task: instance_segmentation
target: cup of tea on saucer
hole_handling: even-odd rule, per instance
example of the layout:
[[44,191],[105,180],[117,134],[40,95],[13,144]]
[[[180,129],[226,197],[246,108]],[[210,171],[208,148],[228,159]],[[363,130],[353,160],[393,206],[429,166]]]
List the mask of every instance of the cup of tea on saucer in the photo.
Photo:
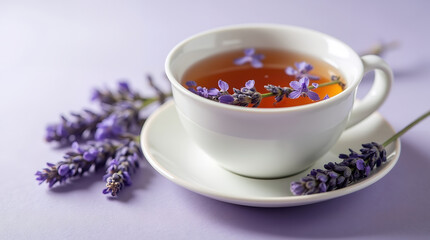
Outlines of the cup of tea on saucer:
[[[173,48],[166,59],[165,70],[172,87],[173,97],[180,121],[188,136],[202,151],[224,168],[236,174],[254,178],[279,178],[295,174],[308,168],[331,149],[345,129],[352,127],[376,111],[385,100],[389,92],[393,77],[390,67],[378,56],[370,55],[361,57],[346,44],[328,35],[312,30],[299,27],[271,24],[249,24],[218,28],[195,35],[181,42]],[[375,70],[374,84],[361,101],[356,101],[357,90],[364,73]]]

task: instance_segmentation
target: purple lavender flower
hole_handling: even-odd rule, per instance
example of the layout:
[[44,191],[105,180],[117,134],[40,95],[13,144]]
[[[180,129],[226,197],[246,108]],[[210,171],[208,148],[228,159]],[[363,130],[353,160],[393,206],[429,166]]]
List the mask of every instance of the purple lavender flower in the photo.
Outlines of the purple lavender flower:
[[103,191],[104,195],[109,193],[113,196],[116,196],[124,187],[132,184],[130,176],[131,172],[134,172],[139,166],[139,161],[143,159],[143,155],[140,149],[135,141],[131,141],[126,144],[117,150],[115,157],[109,162],[109,166],[107,170],[106,174],[103,178],[106,183],[106,187]]
[[227,82],[220,80],[218,81],[218,85],[220,89],[218,100],[220,103],[229,104],[233,103],[234,101],[234,97],[230,95],[227,91],[229,88],[229,86]]
[[197,86],[196,82],[192,81],[187,81],[186,84],[188,86],[188,90],[202,97],[213,100],[216,99],[220,91],[218,89],[214,88],[207,89],[206,87]]
[[57,142],[61,145],[68,145],[75,141],[80,141],[90,139],[92,139],[96,130],[96,125],[104,119],[108,113],[104,112],[100,114],[95,113],[89,110],[84,110],[83,113],[72,113],[73,120],[70,120],[64,116],[61,116],[61,123],[49,125],[46,129],[46,136],[45,138],[47,142]]
[[229,86],[227,82],[220,80],[218,82],[219,89],[220,87],[220,92],[227,92],[227,91],[229,88]]
[[105,105],[113,105],[119,102],[124,101],[130,101],[143,100],[144,98],[140,96],[137,92],[133,92],[131,89],[130,85],[124,80],[118,82],[118,88],[116,91],[112,92],[111,90],[107,89],[106,90],[94,89],[90,99],[93,101],[98,101],[100,104]]
[[262,99],[262,97],[261,93],[257,92],[255,86],[254,88],[255,82],[254,80],[250,80],[245,83],[245,87],[243,87],[239,90],[240,89],[233,89],[234,93],[232,96],[234,100],[234,101],[229,104],[240,106],[247,106],[251,104],[254,105],[251,107],[258,107]]
[[[294,99],[295,99],[301,96],[305,97],[309,97],[311,100],[316,101],[320,100],[320,98],[318,94],[308,89],[309,82],[309,78],[308,77],[304,77],[297,81],[292,81],[291,80],[290,85],[294,90],[289,94],[289,98]],[[315,83],[313,83],[313,87],[316,88],[319,86]]]
[[227,91],[229,88],[229,84],[219,79],[218,83],[220,90],[216,88],[207,89],[199,86],[193,81],[188,81],[186,84],[191,92],[211,100],[217,101],[221,103],[242,106],[247,106],[251,104],[255,107],[258,107],[262,99],[262,95],[258,92],[256,90],[254,86],[256,81],[250,80],[245,83],[245,86],[240,89],[241,90],[233,88],[234,94],[230,95]]
[[[119,192],[114,189],[115,181],[121,181],[126,185],[132,184],[129,176],[130,170],[138,167],[138,162],[143,156],[135,142],[143,124],[146,118],[140,116],[140,111],[148,105],[156,101],[162,103],[166,96],[161,90],[156,87],[152,81],[152,77],[148,76],[148,80],[158,95],[158,97],[152,98],[144,98],[132,90],[129,84],[125,82],[119,82],[117,90],[113,92],[109,90],[103,91],[98,90],[94,91],[92,99],[98,101],[103,111],[99,114],[86,110],[80,114],[72,113],[73,118],[72,121],[63,116],[61,123],[48,126],[46,140],[50,142],[55,141],[59,142],[65,145],[71,145],[72,150],[66,153],[63,160],[56,163],[47,163],[47,167],[40,171],[36,172],[36,179],[40,183],[47,182],[50,188],[57,183],[62,183],[73,177],[81,176],[92,169],[95,171],[105,166],[108,159],[115,159],[118,164],[113,160],[110,168],[113,172],[114,164],[119,171],[115,173],[110,182],[113,184],[108,186],[112,194]],[[87,141],[84,145],[81,143]]]
[[300,62],[296,62],[295,65],[296,69],[292,68],[294,67],[288,66],[285,70],[286,74],[291,76],[295,76],[297,80],[298,80],[304,77],[307,77],[312,80],[319,80],[319,78],[320,77],[309,74],[309,73],[313,68],[313,66],[312,65],[307,63],[304,61]]
[[337,189],[343,188],[361,179],[368,177],[370,173],[375,167],[379,167],[382,163],[386,161],[386,151],[383,146],[372,141],[371,143],[363,144],[359,154],[351,149],[349,154],[340,154],[339,158],[343,160],[339,163],[330,162],[324,165],[325,170],[319,169],[314,169],[305,177],[301,179],[301,181],[292,182],[290,186],[291,192],[295,195],[305,195],[330,191]]
[[87,172],[94,166],[94,170],[96,171],[105,165],[107,159],[113,157],[116,149],[120,146],[120,143],[115,141],[109,140],[111,141],[91,142],[85,145],[78,144],[77,142],[73,143],[73,150],[66,153],[63,160],[55,164],[47,163],[48,167],[36,172],[37,180],[41,185],[44,181],[48,183],[50,188],[57,183],[62,183],[73,177],[80,176]]
[[238,65],[242,65],[248,62],[250,62],[251,66],[255,68],[259,68],[263,67],[263,65],[262,60],[264,59],[264,55],[255,53],[255,49],[253,48],[248,48],[244,50],[244,52],[245,56],[238,58],[234,60],[234,64]]
[[111,114],[110,116],[106,118],[101,122],[97,125],[97,129],[95,133],[95,139],[97,140],[101,140],[109,138],[116,138],[122,134],[124,134],[125,130],[123,126],[121,124],[120,118],[121,118],[119,114]]
[[[130,85],[126,82],[119,82],[117,91],[113,93],[109,90],[103,91],[96,90],[92,98],[100,102],[102,109],[101,113],[96,113],[89,110],[84,110],[83,113],[72,113],[72,120],[63,116],[61,118],[61,123],[49,125],[46,130],[46,141],[51,142],[58,142],[65,147],[75,141],[98,140],[102,140],[106,138],[116,138],[124,134],[138,134],[145,119],[139,116],[140,110],[155,100],[154,99],[144,98],[137,93],[132,91]],[[157,98],[161,102],[165,100]]]
[[232,104],[235,100],[235,98],[233,96],[229,95],[223,95],[219,97],[218,100],[221,103],[228,104]]
[[197,85],[198,84],[194,81],[187,81],[186,84],[188,86],[188,90],[194,90],[194,89]]

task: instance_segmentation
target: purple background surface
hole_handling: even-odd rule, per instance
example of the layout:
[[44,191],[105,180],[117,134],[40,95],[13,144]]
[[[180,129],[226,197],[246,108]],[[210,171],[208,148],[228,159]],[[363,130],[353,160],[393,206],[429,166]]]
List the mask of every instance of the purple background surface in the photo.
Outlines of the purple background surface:
[[[58,114],[88,106],[91,87],[112,86],[119,79],[127,77],[138,90],[147,89],[144,73],[152,73],[167,91],[168,85],[163,78],[164,60],[168,52],[176,43],[193,34],[215,27],[241,23],[276,23],[308,27],[336,37],[360,52],[381,41],[398,41],[401,47],[388,53],[385,58],[395,72],[395,82],[391,94],[379,112],[398,130],[429,108],[430,54],[429,1],[272,1],[229,1],[225,0],[209,1],[82,1],[15,1],[1,0],[0,5],[0,136],[1,155],[0,239],[258,239],[428,239],[430,234],[429,179],[430,158],[429,149],[430,123],[429,119],[413,129],[402,138],[402,150],[399,162],[385,178],[364,190],[331,201],[300,207],[267,209],[238,206],[209,199],[177,186],[160,175],[145,162],[134,178],[134,185],[126,190],[118,199],[112,200],[101,194],[104,185],[101,172],[74,181],[70,184],[48,190],[46,185],[38,186],[33,174],[47,163],[61,160],[62,151],[43,142],[45,124],[58,121]],[[361,93],[368,89],[370,81],[362,82]]]

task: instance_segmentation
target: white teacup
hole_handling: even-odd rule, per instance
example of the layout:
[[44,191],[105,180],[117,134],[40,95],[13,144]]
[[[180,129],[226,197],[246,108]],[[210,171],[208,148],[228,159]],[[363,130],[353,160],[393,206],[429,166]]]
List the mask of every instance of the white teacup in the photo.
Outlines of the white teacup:
[[[345,129],[361,121],[375,111],[385,100],[389,92],[393,77],[390,67],[380,58],[372,55],[360,57],[346,44],[326,34],[298,27],[267,24],[254,24],[225,27],[201,33],[191,37],[178,44],[169,54],[166,61],[165,69],[172,86],[173,96],[180,119],[190,138],[204,151],[226,169],[241,175],[258,178],[276,178],[291,175],[304,170],[309,167],[328,151],[336,142]],[[216,54],[246,48],[271,48],[297,52],[312,56],[336,67],[343,77],[346,84],[345,90],[332,98],[306,105],[284,108],[248,108],[219,103],[199,96],[184,88],[180,83],[185,71],[196,62]],[[359,102],[355,102],[357,89],[364,73],[375,69],[375,77],[373,85],[366,97]]]

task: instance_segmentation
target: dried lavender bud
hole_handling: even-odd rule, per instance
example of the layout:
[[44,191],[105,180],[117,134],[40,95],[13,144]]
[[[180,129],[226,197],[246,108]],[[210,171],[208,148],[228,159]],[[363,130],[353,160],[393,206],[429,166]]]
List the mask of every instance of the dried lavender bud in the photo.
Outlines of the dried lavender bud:
[[339,163],[330,162],[324,165],[325,170],[319,169],[314,169],[305,177],[301,179],[301,181],[292,182],[290,186],[291,192],[295,195],[305,195],[330,191],[346,187],[350,184],[367,177],[376,165],[378,168],[382,163],[386,161],[386,151],[383,145],[374,142],[363,144],[359,154],[351,149],[349,154],[340,154],[339,158],[343,160]]
[[72,146],[73,150],[66,153],[63,160],[55,164],[47,163],[48,168],[45,168],[41,171],[37,171],[35,175],[37,176],[36,180],[41,184],[44,182],[48,183],[50,188],[57,183],[62,183],[73,177],[81,176],[90,170],[93,165],[95,171],[96,171],[105,165],[106,161],[114,156],[116,149],[122,145],[121,143],[111,140],[107,141],[95,142],[89,142],[88,144],[82,145],[74,142]]
[[136,103],[124,101],[118,103],[113,106],[113,112],[106,118],[98,124],[95,133],[95,140],[102,140],[108,138],[118,138],[126,134],[138,135],[145,119],[140,117],[139,113],[141,109],[141,106],[138,106]]
[[45,138],[47,142],[57,142],[61,145],[69,145],[75,141],[80,141],[89,139],[93,139],[96,129],[97,124],[103,120],[109,113],[107,112],[103,112],[100,114],[95,113],[89,110],[84,110],[83,113],[71,113],[73,120],[70,120],[64,116],[61,116],[61,123],[49,125],[46,130],[46,136]]
[[125,101],[133,101],[142,100],[146,99],[142,97],[139,93],[132,91],[129,85],[126,81],[120,81],[118,84],[118,89],[114,92],[108,89],[104,90],[97,89],[93,90],[93,92],[91,98],[92,101],[96,101],[100,103],[102,105],[114,105],[117,103]]
[[261,93],[257,92],[255,86],[255,82],[254,80],[250,80],[245,83],[245,87],[243,87],[239,90],[240,89],[233,89],[234,93],[232,96],[234,100],[231,104],[234,105],[243,106],[254,105],[251,107],[258,107],[263,97],[262,97]]
[[282,101],[284,97],[287,97],[288,99],[289,94],[293,91],[291,88],[285,87],[275,86],[270,84],[264,86],[266,90],[273,94],[275,97],[275,99],[276,103]]
[[101,104],[102,110],[100,114],[85,109],[81,114],[72,113],[72,121],[63,116],[60,124],[55,124],[47,126],[46,139],[49,142],[57,142],[64,146],[70,145],[74,141],[81,142],[87,140],[102,140],[108,138],[117,138],[128,134],[137,135],[140,131],[141,127],[146,119],[139,116],[139,111],[159,98],[142,98],[139,94],[132,91],[126,82],[119,82],[117,91],[113,94],[110,90],[103,92],[97,91],[93,98],[98,100]]
[[114,158],[110,160],[106,175],[102,178],[106,181],[106,187],[103,191],[104,195],[105,194],[111,193],[111,196],[116,196],[124,187],[132,184],[130,176],[131,172],[135,173],[134,172],[139,166],[139,160],[143,160],[143,155],[136,141],[130,141],[118,149]]
[[[64,160],[55,164],[47,163],[48,167],[36,172],[36,180],[40,183],[47,182],[50,188],[57,183],[62,183],[71,178],[81,176],[92,169],[97,170],[105,166],[108,159],[116,159],[110,162],[110,170],[119,169],[112,177],[110,181],[109,190],[112,194],[116,194],[121,188],[117,183],[126,184],[131,184],[129,176],[130,171],[138,167],[138,160],[144,158],[135,142],[130,142],[130,139],[135,139],[140,132],[142,126],[146,119],[140,116],[140,111],[150,104],[157,101],[163,103],[167,95],[162,93],[160,89],[156,87],[152,81],[152,78],[148,77],[148,80],[157,93],[159,97],[149,98],[144,98],[136,92],[132,91],[129,85],[125,82],[119,82],[117,90],[113,92],[108,90],[105,91],[95,90],[92,99],[98,101],[102,109],[102,114],[97,114],[91,111],[87,110],[80,114],[72,114],[73,122],[63,116],[61,124],[50,125],[47,130],[47,142],[56,141],[65,145],[73,142],[72,147],[73,150],[66,153]],[[98,140],[84,144],[80,144],[74,141],[86,141],[88,140]]]
[[345,83],[341,82],[340,80],[340,76],[334,75],[331,76],[331,80],[332,82],[336,82],[340,85],[338,86],[341,86],[344,91],[346,87]]

